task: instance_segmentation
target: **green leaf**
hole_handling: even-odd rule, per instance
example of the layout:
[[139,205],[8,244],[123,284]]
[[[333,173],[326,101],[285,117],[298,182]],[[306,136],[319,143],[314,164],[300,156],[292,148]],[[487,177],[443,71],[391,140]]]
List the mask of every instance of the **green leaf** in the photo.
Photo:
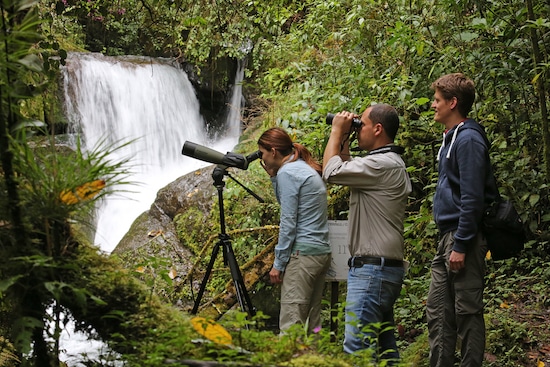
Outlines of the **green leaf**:
[[43,122],[38,120],[26,120],[28,121],[23,121],[14,126],[14,131],[15,131],[26,128],[39,128],[48,126]]
[[21,278],[24,276],[22,275],[18,275],[9,278],[0,280],[0,293],[4,293],[5,292],[14,284]]
[[36,55],[32,54],[28,54],[23,58],[18,60],[18,64],[19,63],[25,66],[29,69],[33,71],[40,72],[43,70],[42,63],[41,59]]
[[38,1],[34,0],[20,0],[17,4],[17,8],[16,6],[17,11],[22,11],[30,8],[38,4]]
[[536,194],[531,194],[529,198],[529,204],[532,206],[536,205],[539,201],[540,199],[540,195]]
[[96,305],[103,306],[107,305],[107,302],[106,302],[100,298],[96,296],[92,295],[90,295],[90,298]]
[[432,100],[430,99],[425,97],[421,97],[416,100],[416,104],[419,105],[423,105],[430,102]]
[[58,281],[55,281],[51,282],[46,282],[44,283],[44,287],[50,292],[55,299],[59,300],[61,296],[62,292],[62,288],[64,287],[64,283],[56,282]]
[[479,37],[479,34],[472,32],[463,32],[458,35],[458,39],[459,39],[463,41],[469,42]]

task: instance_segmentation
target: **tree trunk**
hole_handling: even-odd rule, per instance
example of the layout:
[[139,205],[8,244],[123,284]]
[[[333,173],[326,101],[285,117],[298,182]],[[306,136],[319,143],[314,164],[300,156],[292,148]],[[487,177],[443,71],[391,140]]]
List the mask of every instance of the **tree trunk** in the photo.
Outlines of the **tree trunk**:
[[[540,77],[536,77],[536,88],[538,96],[541,114],[541,126],[544,148],[544,156],[547,181],[550,180],[550,134],[548,112],[546,102],[546,94],[544,82],[544,78]],[[530,33],[533,50],[534,60],[534,69],[536,73],[538,68],[544,61],[539,46],[539,39],[537,31],[534,27],[530,27]],[[536,19],[534,13],[532,0],[527,0],[526,2],[528,13],[528,20],[534,22]]]

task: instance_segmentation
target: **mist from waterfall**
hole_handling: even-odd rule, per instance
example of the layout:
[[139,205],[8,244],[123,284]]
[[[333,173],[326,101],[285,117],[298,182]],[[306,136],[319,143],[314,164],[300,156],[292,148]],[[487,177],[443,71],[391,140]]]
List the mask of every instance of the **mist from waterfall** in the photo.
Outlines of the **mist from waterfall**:
[[155,198],[157,191],[182,175],[209,164],[181,154],[184,141],[190,141],[224,153],[232,150],[238,141],[240,130],[240,120],[242,67],[237,74],[225,133],[215,141],[208,141],[205,121],[200,114],[199,103],[194,89],[185,72],[168,60],[132,57],[106,57],[99,54],[71,53],[68,58],[63,74],[66,110],[71,132],[80,136],[85,148],[92,149],[102,141],[117,147],[126,142],[133,141],[109,157],[113,161],[120,161],[129,157],[132,174],[128,180],[136,184],[119,187],[120,192],[105,199],[98,207],[95,243],[105,252],[112,252],[138,215],[149,209]]

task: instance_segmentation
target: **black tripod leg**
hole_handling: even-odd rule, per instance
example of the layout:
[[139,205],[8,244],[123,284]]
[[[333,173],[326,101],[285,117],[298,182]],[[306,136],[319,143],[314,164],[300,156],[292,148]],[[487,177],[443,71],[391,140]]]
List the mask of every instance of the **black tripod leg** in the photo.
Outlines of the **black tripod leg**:
[[206,285],[212,270],[221,244],[220,240],[214,247],[209,264],[208,265],[203,279],[196,299],[193,308],[191,312],[192,314],[196,314],[198,310],[200,303],[202,297],[206,287]]
[[223,246],[224,263],[229,266],[236,291],[236,297],[243,311],[247,312],[251,316],[255,316],[255,311],[247,291],[238,265],[228,236],[225,231],[225,220],[223,202],[223,177],[226,173],[225,169],[228,168],[219,164],[214,171],[213,176],[218,193],[218,197],[220,210],[220,224],[221,232],[219,236],[220,240],[215,246],[198,294],[193,308],[192,313],[196,314],[209,277],[219,250],[219,246]]
[[242,275],[234,254],[232,247],[228,241],[224,247],[224,255],[230,270],[234,284],[235,288],[236,294],[237,299],[243,311],[248,313],[249,316],[255,316],[255,310],[253,306],[245,285]]

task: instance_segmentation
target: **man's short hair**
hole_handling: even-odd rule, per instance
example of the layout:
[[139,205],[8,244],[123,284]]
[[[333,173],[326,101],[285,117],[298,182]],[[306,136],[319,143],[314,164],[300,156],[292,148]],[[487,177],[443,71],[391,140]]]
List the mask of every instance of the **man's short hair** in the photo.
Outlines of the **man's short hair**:
[[388,104],[381,103],[370,106],[371,109],[368,117],[374,124],[379,123],[383,126],[385,132],[389,138],[393,141],[396,137],[399,126],[399,117],[397,112],[395,108]]
[[441,77],[432,83],[431,88],[435,91],[440,92],[445,99],[449,100],[456,96],[457,99],[457,108],[463,117],[467,117],[471,110],[475,99],[475,89],[474,82],[461,73],[451,73],[453,74],[448,74]]

